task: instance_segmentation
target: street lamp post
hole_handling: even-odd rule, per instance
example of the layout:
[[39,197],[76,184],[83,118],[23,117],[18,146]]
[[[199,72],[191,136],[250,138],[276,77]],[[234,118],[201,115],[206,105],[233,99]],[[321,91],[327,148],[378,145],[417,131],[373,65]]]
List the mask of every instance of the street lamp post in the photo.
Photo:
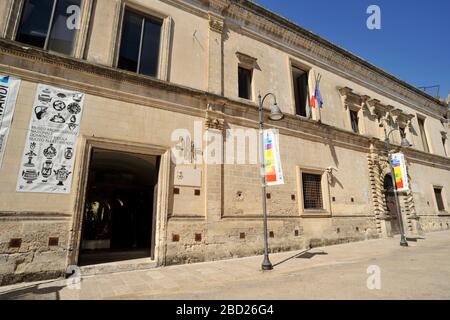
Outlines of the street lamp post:
[[[395,173],[392,162],[392,154],[390,150],[391,149],[390,138],[391,133],[399,129],[392,129],[388,134],[384,127],[385,141],[384,139],[386,150],[388,155],[388,159],[390,163],[389,165],[391,170],[391,176],[394,189],[394,194],[399,221],[401,234],[400,246],[408,247],[408,243],[406,239],[405,234],[402,215],[401,213],[401,209],[398,196],[397,187],[395,179]],[[406,138],[407,137],[402,137],[401,146],[406,147],[412,146]]]
[[264,243],[264,258],[262,264],[262,270],[272,270],[273,266],[269,259],[268,246],[268,238],[267,215],[266,192],[265,164],[264,143],[264,109],[263,105],[265,100],[268,96],[272,96],[274,100],[274,104],[271,108],[271,112],[269,116],[270,119],[276,121],[283,119],[283,115],[277,104],[275,95],[271,93],[267,93],[262,99],[261,94],[258,95],[259,103],[259,131],[260,139],[259,148],[261,167],[260,173],[261,181],[261,197],[263,213],[263,221]]

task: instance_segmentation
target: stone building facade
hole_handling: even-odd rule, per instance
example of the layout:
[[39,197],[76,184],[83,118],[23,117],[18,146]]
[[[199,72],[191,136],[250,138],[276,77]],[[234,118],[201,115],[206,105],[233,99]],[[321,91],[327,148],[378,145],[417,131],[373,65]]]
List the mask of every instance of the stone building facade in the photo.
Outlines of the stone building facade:
[[[135,179],[152,169],[152,196],[150,253],[144,260],[155,265],[164,265],[231,258],[260,254],[263,248],[259,165],[246,163],[187,163],[181,169],[171,161],[172,150],[181,150],[190,161],[211,154],[209,140],[219,141],[224,151],[231,146],[251,157],[254,153],[245,141],[228,133],[258,128],[258,94],[274,93],[285,118],[276,122],[267,119],[267,126],[279,130],[280,151],[285,184],[268,188],[269,244],[272,252],[390,236],[395,233],[398,221],[390,206],[386,183],[390,173],[383,132],[392,130],[392,148],[405,154],[411,189],[399,194],[405,230],[409,235],[450,228],[450,117],[447,105],[314,34],[248,0],[60,0],[54,1],[2,0],[0,4],[0,74],[22,79],[0,173],[0,282],[4,284],[26,280],[56,277],[66,273],[68,266],[80,264],[86,233],[83,229],[91,191],[91,172],[122,161]],[[16,192],[17,180],[38,83],[85,93],[84,110],[78,138],[71,192],[66,194]],[[59,36],[52,33],[57,23],[58,11],[63,4],[79,6],[80,22],[75,30]],[[318,74],[324,104],[322,109],[310,107],[309,102]],[[33,13],[45,20],[49,28],[40,35],[39,22],[33,21]],[[193,182],[178,185],[176,177],[183,170]],[[186,129],[192,138],[180,140],[172,134],[179,129]],[[402,135],[411,142],[412,147],[400,148]],[[308,196],[320,201],[319,205],[306,204]],[[103,239],[96,230],[95,246]],[[194,140],[195,132],[206,139]],[[134,47],[138,53],[129,58]],[[308,189],[307,180],[316,190]],[[48,2],[48,8],[37,8]]]

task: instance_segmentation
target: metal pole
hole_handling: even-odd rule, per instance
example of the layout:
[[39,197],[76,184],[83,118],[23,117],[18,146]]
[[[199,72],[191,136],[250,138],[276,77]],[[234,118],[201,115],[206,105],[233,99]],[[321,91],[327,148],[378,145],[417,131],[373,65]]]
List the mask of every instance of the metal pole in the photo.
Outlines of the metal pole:
[[264,243],[264,259],[262,263],[262,270],[272,270],[273,268],[272,264],[269,259],[268,246],[268,236],[267,217],[266,194],[265,168],[264,142],[264,122],[263,101],[260,94],[259,96],[259,130],[260,140],[259,147],[261,166],[261,170],[260,174],[261,180],[261,197],[263,212],[263,221]]
[[390,149],[389,134],[386,134],[386,128],[384,128],[385,136],[386,136],[385,141],[386,150],[388,154],[389,165],[391,170],[391,177],[394,189],[394,194],[399,222],[400,227],[401,235],[400,245],[406,247],[408,246],[408,242],[406,240],[401,210],[400,204],[397,192],[397,187],[395,179],[395,172],[393,166],[392,159],[392,155],[390,151]]
[[391,172],[392,180],[394,188],[394,194],[397,210],[399,221],[401,232],[401,236],[400,245],[403,246],[408,246],[408,244],[406,240],[404,229],[402,215],[398,196],[397,192],[397,188],[395,180],[395,174],[392,163],[392,156],[388,150]]

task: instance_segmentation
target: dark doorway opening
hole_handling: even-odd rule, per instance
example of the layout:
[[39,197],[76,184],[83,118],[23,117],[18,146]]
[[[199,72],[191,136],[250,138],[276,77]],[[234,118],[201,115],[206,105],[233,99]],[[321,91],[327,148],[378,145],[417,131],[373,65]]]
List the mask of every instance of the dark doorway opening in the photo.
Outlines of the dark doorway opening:
[[395,192],[391,174],[387,174],[384,179],[384,185],[385,199],[387,210],[387,215],[389,218],[391,226],[391,235],[395,235],[401,233],[399,221],[398,216],[398,212],[395,197]]
[[157,186],[160,157],[149,155],[137,154],[99,149],[93,149],[91,156],[83,221],[81,247],[79,258],[79,265],[88,265],[149,257],[153,258],[155,242],[155,212],[157,197]]

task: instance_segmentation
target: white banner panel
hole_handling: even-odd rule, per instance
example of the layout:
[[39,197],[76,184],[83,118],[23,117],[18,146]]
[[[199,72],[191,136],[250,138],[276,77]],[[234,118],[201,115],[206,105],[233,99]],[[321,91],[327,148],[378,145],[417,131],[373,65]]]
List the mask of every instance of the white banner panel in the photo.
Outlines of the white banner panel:
[[281,164],[279,148],[278,130],[272,129],[264,130],[264,144],[265,166],[265,170],[266,184],[269,186],[279,185],[284,184],[284,179]]
[[403,153],[394,153],[396,154],[392,154],[392,164],[394,171],[396,188],[398,192],[409,190],[409,184],[406,167],[404,155]]
[[18,92],[20,85],[20,80],[12,77],[0,74],[0,169],[1,167],[3,158],[10,129],[11,123],[13,116]]
[[45,85],[38,85],[27,137],[17,184],[17,192],[65,193],[70,193],[76,153],[76,144],[80,126],[83,108],[84,94]]

